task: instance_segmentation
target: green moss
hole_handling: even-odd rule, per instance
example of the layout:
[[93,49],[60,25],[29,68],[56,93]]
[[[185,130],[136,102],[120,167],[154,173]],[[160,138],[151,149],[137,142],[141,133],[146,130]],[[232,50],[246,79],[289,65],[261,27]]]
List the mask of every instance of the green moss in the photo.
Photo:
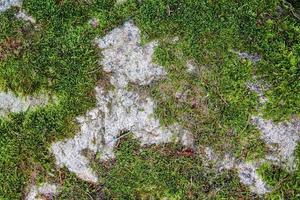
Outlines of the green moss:
[[[147,1],[142,6],[139,14],[136,19],[148,38],[169,35],[179,35],[180,41],[176,45],[162,39],[162,44],[156,52],[156,60],[168,70],[168,78],[155,86],[152,91],[152,95],[158,102],[157,115],[164,124],[170,124],[178,121],[197,135],[200,143],[210,145],[223,152],[231,151],[238,157],[249,159],[263,157],[265,149],[264,144],[258,138],[258,133],[250,122],[251,116],[257,112],[258,101],[256,95],[247,88],[247,83],[251,81],[255,71],[252,63],[241,60],[232,52],[237,49],[250,50],[246,43],[250,33],[257,30],[255,21],[256,17],[254,11],[259,5],[253,2],[243,6],[238,3],[228,2],[212,3],[208,1],[194,2],[185,1],[178,5],[178,1],[167,1],[161,2]],[[196,68],[197,74],[191,75],[186,72],[186,65],[187,61],[192,61]],[[181,91],[188,92],[188,97],[184,102],[176,99],[176,93]],[[158,11],[154,12],[152,7],[157,4]]]
[[212,199],[235,199],[240,196],[251,197],[249,191],[239,183],[239,180],[235,173],[224,172],[217,174],[211,169],[203,164],[201,158],[190,152],[185,152],[179,147],[174,146],[141,148],[137,142],[131,139],[125,138],[118,147],[114,164],[109,167],[103,168],[100,173],[102,176],[105,195],[106,199],[160,199],[164,198],[173,199],[201,199],[205,198]]
[[[0,167],[1,171],[0,176],[0,197],[7,199],[19,199],[24,194],[25,188],[31,181],[35,181],[35,174],[40,174],[45,176],[55,168],[52,156],[49,151],[49,146],[53,141],[74,135],[78,128],[75,122],[75,117],[84,113],[94,105],[93,91],[97,80],[102,79],[98,64],[98,53],[92,43],[96,36],[101,36],[109,29],[116,26],[130,16],[135,7],[131,4],[125,5],[121,8],[115,9],[112,1],[98,1],[91,3],[84,1],[28,1],[23,2],[24,9],[37,20],[35,28],[31,25],[18,20],[14,16],[14,10],[10,10],[0,15],[0,24],[1,28],[0,43],[7,47],[16,48],[11,43],[18,41],[18,49],[5,48],[6,57],[0,61],[0,86],[2,90],[11,90],[19,94],[26,95],[45,93],[55,97],[52,104],[34,111],[18,114],[12,114],[8,120],[2,120],[0,126],[1,157]],[[95,16],[101,16],[100,21],[101,26],[95,29],[88,24],[88,20]]]
[[300,182],[299,184],[300,176],[300,146],[298,145],[297,149],[295,152],[296,162],[297,164],[294,171],[287,171],[285,168],[269,164],[265,164],[260,167],[259,172],[265,181],[272,187],[272,191],[271,193],[267,195],[266,199],[299,199],[300,197]]
[[[252,81],[254,75],[270,86],[266,95],[269,101],[263,110],[264,115],[275,120],[289,119],[293,115],[299,115],[299,91],[299,72],[298,56],[299,36],[299,25],[293,18],[279,13],[277,7],[282,5],[280,1],[250,1],[246,3],[233,1],[158,1],[152,0],[143,2],[135,19],[144,32],[147,39],[158,38],[162,39],[162,45],[156,52],[157,62],[163,65],[168,70],[168,79],[156,85],[152,91],[152,95],[158,102],[157,115],[163,123],[168,124],[178,121],[197,135],[200,143],[209,144],[222,152],[230,150],[239,158],[253,159],[263,157],[266,148],[259,138],[259,133],[251,124],[251,116],[258,114],[258,97],[246,87],[247,83]],[[238,58],[234,51],[243,51],[257,53],[262,56],[262,61],[256,64]],[[195,63],[198,73],[192,76],[187,74],[185,64],[190,60]],[[189,91],[188,99],[180,103],[176,97],[176,92]],[[176,45],[164,41],[165,37],[170,37],[175,35],[179,36],[180,40]]]

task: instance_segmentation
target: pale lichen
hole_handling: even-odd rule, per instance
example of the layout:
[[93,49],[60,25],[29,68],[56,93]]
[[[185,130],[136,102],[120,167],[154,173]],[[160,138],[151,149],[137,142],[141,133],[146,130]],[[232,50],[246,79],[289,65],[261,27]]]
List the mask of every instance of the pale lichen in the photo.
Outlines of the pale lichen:
[[0,13],[5,11],[14,6],[20,7],[22,3],[22,0],[0,0]]
[[268,100],[268,99],[265,95],[265,93],[268,88],[269,87],[265,84],[261,82],[263,81],[257,80],[257,79],[254,75],[253,80],[254,80],[253,82],[249,82],[247,85],[250,90],[256,93],[259,99],[260,106],[265,104]]
[[[276,123],[269,119],[264,119],[261,114],[256,116],[252,116],[252,122],[258,129],[261,133],[261,138],[265,143],[269,151],[265,159],[268,160],[274,164],[280,165],[285,167],[289,170],[295,169],[295,159],[293,155],[297,145],[300,139],[300,119],[292,119],[291,121],[287,121]],[[268,98],[265,96],[265,92],[269,89],[268,85],[259,80],[254,76],[253,78],[256,82],[248,84],[249,89],[253,91],[258,95],[260,104],[258,111],[261,112],[261,106],[263,106],[268,102]]]
[[11,112],[15,113],[24,112],[28,110],[28,109],[32,109],[37,107],[46,105],[48,102],[48,98],[46,95],[42,95],[38,97],[29,97],[31,96],[23,97],[17,97],[16,95],[11,92],[0,92],[0,117],[5,117]]
[[265,142],[269,149],[269,153],[267,154],[266,159],[276,164],[285,166],[290,170],[295,169],[295,161],[294,152],[300,139],[300,120],[293,120],[289,122],[274,123],[272,120],[268,120],[264,119],[260,116],[256,116],[252,118],[253,122],[261,132],[261,139]]
[[241,183],[243,183],[245,185],[249,186],[251,191],[257,194],[262,195],[271,191],[264,181],[263,180],[259,175],[257,171],[258,165],[257,163],[239,163],[236,167],[237,171],[238,169],[238,173]]
[[36,22],[36,20],[31,16],[27,14],[29,13],[27,13],[23,10],[20,11],[15,15],[17,19],[18,19],[22,20],[26,22],[30,22],[31,24],[35,24]]
[[44,183],[39,186],[33,185],[31,186],[29,191],[27,195],[26,196],[25,200],[36,200],[53,199],[51,198],[58,194],[58,189],[57,185],[53,184]]
[[235,158],[229,154],[225,154],[223,158],[215,153],[210,147],[205,147],[204,150],[204,155],[208,161],[212,162],[216,167],[217,171],[228,170],[236,170],[240,179],[240,182],[245,185],[249,187],[251,191],[252,192],[259,195],[263,195],[264,194],[271,191],[269,187],[262,179],[257,172],[257,168],[260,166],[261,162],[248,162],[240,161]]
[[262,59],[260,55],[256,54],[251,54],[247,52],[233,51],[242,59],[247,59],[254,63],[254,64],[260,61],[262,60],[260,59]]
[[98,180],[97,176],[91,168],[89,159],[83,155],[83,150],[88,150],[94,155],[98,153],[101,160],[106,160],[114,158],[114,148],[122,133],[129,132],[144,145],[159,144],[173,142],[180,142],[183,146],[192,147],[194,142],[192,135],[177,124],[167,127],[162,127],[158,119],[154,117],[155,102],[146,95],[139,92],[128,89],[128,84],[147,85],[165,76],[166,73],[162,67],[152,63],[152,56],[157,43],[155,42],[142,46],[140,42],[140,31],[131,21],[125,23],[122,27],[112,30],[108,35],[103,38],[96,40],[98,47],[102,49],[102,53],[104,57],[101,62],[104,71],[111,74],[110,82],[115,88],[107,92],[104,87],[96,86],[96,91],[97,107],[90,111],[84,116],[77,118],[82,130],[73,138],[58,142],[52,145],[51,149],[56,158],[56,162],[60,167],[65,166],[71,171],[75,173],[81,178],[87,181],[94,182]]

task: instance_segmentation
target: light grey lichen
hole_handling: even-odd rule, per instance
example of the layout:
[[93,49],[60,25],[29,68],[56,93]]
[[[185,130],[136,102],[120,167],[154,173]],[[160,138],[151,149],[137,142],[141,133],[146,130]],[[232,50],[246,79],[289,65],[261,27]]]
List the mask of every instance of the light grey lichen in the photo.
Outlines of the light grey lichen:
[[36,21],[33,17],[29,15],[24,11],[20,10],[22,11],[20,11],[15,15],[17,19],[23,20],[24,21],[29,22],[33,24],[37,23],[36,22]]
[[264,85],[262,82],[262,81],[257,80],[257,79],[254,75],[253,80],[254,78],[254,82],[249,82],[247,85],[250,90],[256,93],[259,99],[259,101],[260,105],[264,105],[268,100],[268,99],[265,95],[265,93],[268,88],[265,83]]
[[[276,124],[271,120],[264,119],[261,115],[252,117],[252,123],[260,130],[261,134],[261,138],[266,144],[269,150],[268,154],[266,155],[266,159],[270,161],[275,164],[285,166],[289,170],[293,170],[295,167],[295,159],[293,155],[297,145],[300,139],[300,119],[293,119],[291,122],[287,121]],[[264,84],[255,77],[254,76],[255,83],[249,83],[248,85],[249,89],[257,93],[261,106],[267,103],[268,99],[265,95],[266,90],[270,87]]]
[[95,18],[91,18],[93,19],[90,19],[88,23],[94,28],[97,28],[98,27],[100,23],[99,19]]
[[124,3],[128,0],[117,0],[116,3],[116,5],[119,5]]
[[37,200],[52,199],[52,197],[58,194],[58,189],[57,185],[53,184],[44,183],[44,184],[39,185],[41,186],[32,185],[29,192],[28,193],[25,199],[26,200]]
[[180,39],[178,36],[176,36],[171,38],[170,39],[170,43],[173,44],[177,44]]
[[[264,194],[271,191],[271,190],[259,177],[256,170],[261,163],[268,161],[274,164],[286,167],[289,171],[295,169],[295,158],[293,154],[300,139],[300,121],[295,119],[289,122],[282,122],[277,124],[270,120],[265,119],[261,116],[252,116],[252,123],[260,130],[261,134],[261,138],[265,143],[269,150],[266,156],[263,160],[258,161],[254,161],[251,164],[247,163],[240,163],[237,168],[239,172],[239,176],[242,183],[249,186],[252,191],[258,194]],[[265,92],[268,87],[261,83],[261,81],[255,81],[257,82],[248,84],[249,89],[257,93],[258,95],[261,106],[265,104],[268,100],[265,96]],[[223,159],[222,162],[226,162]]]
[[188,92],[190,91],[186,90],[185,91],[179,90],[181,91],[177,91],[175,94],[175,98],[180,102],[186,102],[188,97]]
[[187,69],[187,72],[190,74],[194,74],[196,71],[196,67],[194,62],[190,60],[189,60],[186,65]]
[[293,155],[297,145],[300,140],[300,120],[293,120],[289,122],[282,122],[277,124],[270,120],[263,119],[261,116],[256,116],[252,118],[253,122],[258,128],[261,132],[261,139],[265,142],[268,147],[270,151],[265,159],[272,161],[276,164],[284,165],[291,170],[295,168],[295,164],[294,160],[295,158]]
[[261,162],[255,162],[251,163],[247,162],[239,161],[232,156],[228,154],[225,154],[223,158],[218,155],[216,155],[214,151],[209,147],[205,147],[204,149],[204,153],[207,160],[213,163],[218,171],[227,170],[236,170],[240,179],[240,182],[245,185],[249,187],[252,192],[259,195],[262,195],[271,191],[269,187],[262,179],[257,172],[257,168],[260,166]]
[[262,59],[260,55],[256,54],[251,54],[247,52],[233,51],[242,59],[247,59],[254,63],[254,64],[260,61],[262,60],[260,59]]
[[43,106],[47,104],[48,102],[48,97],[44,95],[43,95],[39,97],[29,97],[31,96],[23,97],[18,97],[11,92],[6,93],[4,92],[0,92],[0,117],[5,117],[11,112],[18,113],[27,111],[28,109],[32,109],[38,106]]
[[271,191],[264,181],[262,179],[257,172],[257,168],[258,168],[257,164],[253,163],[239,163],[236,167],[237,171],[238,169],[238,173],[241,183],[243,183],[245,185],[249,186],[251,191],[257,194],[262,195]]
[[12,6],[16,6],[20,7],[22,3],[22,0],[0,0],[0,13],[5,11],[12,7]]
[[158,43],[154,41],[142,46],[140,42],[140,32],[138,28],[130,21],[125,23],[121,28],[117,28],[112,31],[108,35],[103,38],[97,39],[96,43],[100,49],[103,49],[102,53],[104,57],[101,63],[105,72],[113,73],[110,80],[111,84],[118,88],[125,88],[129,83],[133,83],[139,85],[147,85],[156,80],[160,79],[166,75],[166,73],[162,67],[156,64],[152,63],[152,58],[154,50]]
[[[275,164],[281,165],[287,167],[287,169],[291,170],[295,167],[294,158],[293,154],[297,145],[299,141],[300,133],[300,119],[295,119],[289,122],[287,121],[276,124],[271,120],[266,120],[260,115],[252,117],[252,122],[261,132],[261,138],[266,144],[270,151],[265,158]],[[258,112],[262,112],[262,108],[268,101],[268,99],[264,93],[271,87],[261,80],[259,80],[254,74],[252,82],[246,83],[249,89],[257,94],[259,99],[260,104],[258,108]],[[234,51],[240,58],[244,59],[248,59],[255,63],[260,61],[262,57],[257,54],[251,54],[244,52]]]
[[111,72],[110,82],[115,88],[107,92],[101,87],[97,85],[96,89],[97,107],[90,111],[84,116],[76,118],[81,127],[81,131],[73,138],[55,143],[50,147],[55,156],[57,165],[61,167],[65,166],[71,171],[75,173],[82,179],[92,182],[97,182],[98,178],[94,171],[90,167],[90,160],[82,153],[86,149],[94,155],[98,154],[101,160],[105,160],[114,158],[114,148],[122,133],[129,132],[144,145],[159,144],[173,142],[179,142],[183,145],[193,147],[194,140],[191,134],[176,124],[169,127],[162,127],[159,122],[154,116],[155,103],[147,95],[134,91],[129,90],[127,87],[129,83],[140,85],[146,85],[162,77],[166,74],[162,67],[152,63],[152,56],[157,43],[155,42],[142,46],[140,42],[140,30],[131,22],[126,22],[122,27],[112,30],[108,35],[101,39],[96,40],[99,47],[103,49],[102,53],[104,57],[101,63],[105,72]]

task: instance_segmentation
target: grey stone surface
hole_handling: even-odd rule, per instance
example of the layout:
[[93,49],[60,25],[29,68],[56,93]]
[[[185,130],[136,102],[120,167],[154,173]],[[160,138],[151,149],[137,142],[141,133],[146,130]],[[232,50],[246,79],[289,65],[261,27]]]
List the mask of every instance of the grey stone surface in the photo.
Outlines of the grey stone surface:
[[247,85],[250,90],[256,93],[259,99],[259,103],[262,105],[264,105],[268,100],[266,96],[265,95],[265,91],[266,91],[268,87],[267,88],[266,84],[263,84],[262,81],[258,81],[256,77],[253,77],[254,81],[255,82],[249,82]]
[[[282,123],[276,123],[271,120],[265,119],[260,114],[252,117],[252,122],[258,129],[261,133],[261,138],[267,146],[269,151],[265,159],[270,161],[274,164],[280,165],[285,167],[289,170],[293,170],[295,167],[295,162],[294,152],[298,143],[300,139],[300,119],[294,119],[290,121],[280,122]],[[248,84],[249,89],[257,93],[260,102],[260,106],[257,110],[261,113],[261,106],[265,105],[269,101],[265,95],[265,93],[269,87],[261,81],[254,77],[255,82]]]

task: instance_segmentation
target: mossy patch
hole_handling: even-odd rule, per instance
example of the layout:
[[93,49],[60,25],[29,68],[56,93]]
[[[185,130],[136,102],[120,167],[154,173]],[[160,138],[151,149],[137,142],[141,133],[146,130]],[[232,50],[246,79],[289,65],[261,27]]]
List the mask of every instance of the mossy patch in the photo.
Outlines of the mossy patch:
[[295,171],[290,172],[288,171],[284,168],[268,163],[265,164],[260,167],[259,172],[265,181],[271,186],[272,186],[273,190],[271,193],[266,196],[266,199],[296,199],[300,198],[300,187],[299,183],[300,177],[300,147],[298,144],[298,148],[295,152],[295,156],[297,159],[297,166]]
[[[44,91],[57,97],[57,103],[35,111],[11,115],[8,120],[2,120],[0,125],[1,141],[1,175],[0,197],[6,199],[18,199],[22,197],[26,186],[35,180],[34,173],[46,175],[55,168],[53,158],[48,148],[53,141],[74,135],[77,129],[74,119],[94,105],[93,91],[96,81],[100,79],[101,75],[98,64],[98,53],[93,46],[94,37],[104,34],[106,30],[116,26],[128,18],[134,8],[130,5],[115,9],[113,1],[99,1],[91,3],[84,1],[77,2],[71,1],[28,1],[23,1],[23,8],[37,20],[36,28],[15,18],[14,14],[17,8],[12,9],[0,15],[0,44],[5,44],[6,59],[0,59],[0,86],[2,90],[11,90],[21,95],[30,95]],[[95,29],[88,24],[88,20],[95,16],[101,16],[101,24],[105,23],[105,27],[101,26]],[[11,49],[11,45],[6,45],[7,41],[20,41],[17,50]]]
[[205,198],[212,199],[216,199],[229,198],[234,199],[243,196],[253,197],[245,186],[241,185],[238,178],[234,172],[229,172],[217,173],[203,162],[196,154],[184,152],[181,147],[170,145],[163,147],[155,147],[141,148],[138,142],[127,137],[122,140],[116,152],[116,158],[113,164],[102,168],[100,172],[103,180],[104,192],[106,199],[161,199],[165,198],[172,199],[201,199]]

